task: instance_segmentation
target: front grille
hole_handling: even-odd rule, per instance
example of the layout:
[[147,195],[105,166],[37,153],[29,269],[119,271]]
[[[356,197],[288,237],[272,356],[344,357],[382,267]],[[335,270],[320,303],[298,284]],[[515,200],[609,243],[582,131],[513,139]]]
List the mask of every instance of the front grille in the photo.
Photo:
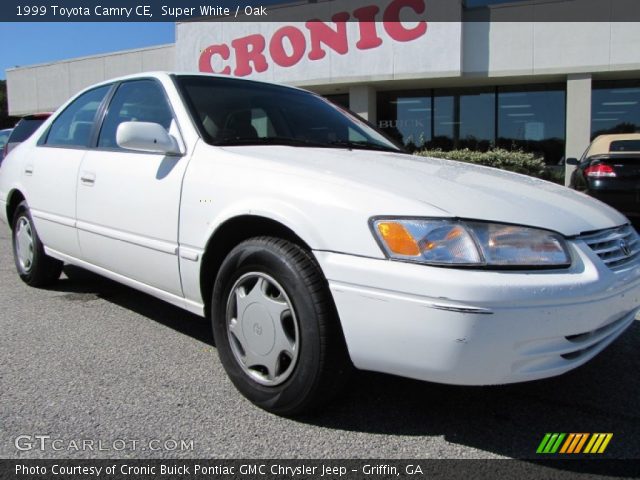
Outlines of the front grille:
[[637,233],[633,227],[629,225],[601,231],[594,233],[581,236],[578,240],[583,240],[598,256],[607,266],[613,270],[618,270],[623,268],[637,259],[640,254],[640,239]]

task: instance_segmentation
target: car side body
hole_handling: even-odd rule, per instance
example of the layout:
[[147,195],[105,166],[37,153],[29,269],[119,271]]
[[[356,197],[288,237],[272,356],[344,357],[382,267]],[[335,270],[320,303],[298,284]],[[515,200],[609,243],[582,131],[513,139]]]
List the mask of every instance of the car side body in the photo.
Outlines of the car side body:
[[[634,321],[640,302],[640,240],[625,216],[579,192],[526,176],[457,162],[406,155],[402,151],[281,144],[211,145],[205,115],[195,115],[181,82],[193,78],[219,79],[215,76],[157,73],[125,77],[94,86],[75,96],[6,158],[0,170],[0,214],[15,230],[17,212],[28,209],[45,256],[90,270],[213,320],[217,346],[225,342],[237,319],[222,320],[235,292],[239,306],[249,312],[241,277],[233,275],[231,256],[242,268],[241,244],[248,253],[265,249],[286,254],[309,270],[316,269],[317,289],[308,294],[325,302],[332,314],[320,323],[335,322],[331,342],[342,343],[354,367],[429,381],[463,385],[500,384],[533,380],[561,374],[586,363],[614,340]],[[550,268],[437,265],[390,256],[379,237],[380,220],[397,218],[464,224],[492,223],[546,232],[564,246],[568,264]],[[296,342],[287,372],[281,382],[261,382],[261,370],[229,367],[247,347],[229,345],[225,367],[241,392],[262,407],[280,414],[297,414],[312,403],[278,404],[270,392],[293,393],[299,370],[306,364]],[[305,335],[302,301],[277,267],[256,270],[261,281],[276,287],[297,310],[295,335]],[[75,113],[64,141],[75,141],[71,131],[87,143],[47,145],[58,119],[75,108],[75,99],[89,99]],[[264,322],[246,312],[249,344],[262,348]],[[151,114],[140,111],[135,102],[117,104],[126,89],[155,107]],[[163,133],[135,122],[158,125],[145,115],[166,117]],[[243,88],[265,88],[261,82],[220,78],[220,82],[242,82]],[[214,120],[217,130],[233,126],[239,114],[224,121]],[[153,141],[167,144],[157,152],[143,149]],[[116,106],[121,113],[118,126],[108,123]],[[157,109],[163,98],[168,109],[159,115]],[[254,122],[253,131],[264,124],[262,117]],[[82,118],[87,110],[95,113],[91,119]],[[134,143],[147,135],[151,142]],[[219,279],[228,274],[230,284]]]

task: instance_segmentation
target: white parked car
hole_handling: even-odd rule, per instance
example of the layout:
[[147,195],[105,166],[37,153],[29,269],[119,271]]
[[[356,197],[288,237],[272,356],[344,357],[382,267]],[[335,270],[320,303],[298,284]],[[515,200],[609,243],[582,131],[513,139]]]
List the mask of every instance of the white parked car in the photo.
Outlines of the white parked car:
[[58,279],[63,263],[76,264],[211,319],[220,359],[235,386],[257,406],[289,416],[315,407],[339,391],[351,366],[430,381],[466,385],[499,384],[532,380],[561,374],[589,361],[633,322],[640,304],[640,242],[627,219],[606,205],[574,191],[522,175],[455,162],[407,155],[366,123],[312,93],[278,85],[209,75],[149,73],[108,81],[79,93],[5,159],[0,170],[0,211],[11,226],[16,264],[20,277],[31,286],[44,286]]

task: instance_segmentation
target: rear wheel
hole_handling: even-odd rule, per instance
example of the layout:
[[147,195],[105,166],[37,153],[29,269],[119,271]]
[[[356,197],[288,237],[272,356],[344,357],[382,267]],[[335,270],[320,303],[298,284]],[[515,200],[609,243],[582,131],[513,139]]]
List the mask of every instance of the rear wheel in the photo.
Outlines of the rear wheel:
[[339,323],[326,281],[313,257],[299,246],[285,240],[268,237],[261,237],[245,241],[232,250],[223,263],[215,283],[212,302],[214,336],[222,364],[236,387],[244,396],[263,409],[282,415],[294,415],[309,411],[328,401],[341,390],[350,370],[350,364]]
[[22,201],[19,205],[13,217],[13,230],[12,235],[14,259],[19,276],[27,284],[34,287],[43,287],[49,285],[58,279],[62,271],[63,263],[46,255],[42,244],[38,236],[26,202]]

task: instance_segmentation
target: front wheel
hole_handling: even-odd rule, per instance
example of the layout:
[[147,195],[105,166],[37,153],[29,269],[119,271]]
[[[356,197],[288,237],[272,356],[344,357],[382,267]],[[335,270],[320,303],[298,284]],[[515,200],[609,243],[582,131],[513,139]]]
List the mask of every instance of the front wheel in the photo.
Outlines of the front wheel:
[[13,219],[12,243],[15,263],[19,276],[24,282],[33,287],[43,287],[51,284],[59,278],[63,267],[63,263],[45,254],[44,248],[38,236],[27,205],[24,201],[19,204]]
[[223,263],[215,283],[212,301],[213,325],[215,339],[221,361],[236,388],[246,397],[261,408],[280,415],[296,415],[313,409],[332,398],[342,387],[351,369],[340,325],[326,281],[313,257],[299,246],[285,240],[268,237],[261,237],[245,241],[232,250]]

